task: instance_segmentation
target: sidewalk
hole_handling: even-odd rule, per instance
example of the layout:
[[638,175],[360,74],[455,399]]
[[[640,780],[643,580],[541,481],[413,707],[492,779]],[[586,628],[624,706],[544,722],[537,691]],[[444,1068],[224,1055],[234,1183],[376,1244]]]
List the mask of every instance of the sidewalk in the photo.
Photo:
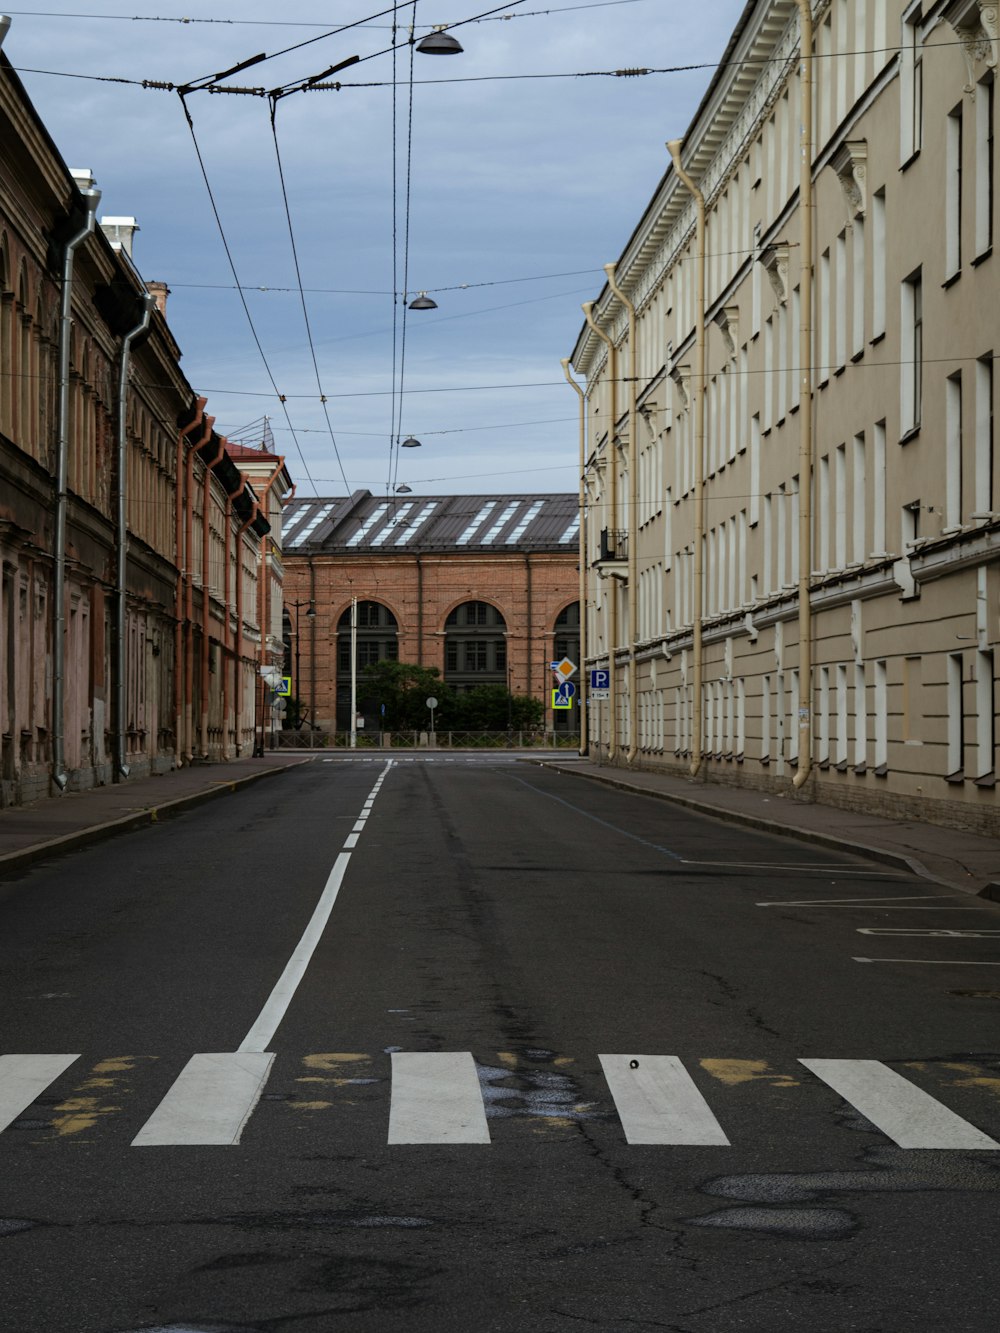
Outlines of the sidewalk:
[[229,795],[246,786],[310,761],[309,756],[298,753],[273,753],[260,757],[250,757],[223,763],[198,765],[171,771],[160,776],[141,778],[0,810],[0,879],[19,872],[40,859],[70,851],[119,832],[149,824],[212,799]]
[[927,880],[1000,902],[1000,840],[919,822],[889,820],[827,805],[794,801],[790,797],[694,781],[677,776],[598,765],[584,759],[539,759],[544,766],[623,790],[664,800],[731,822],[842,851],[856,853],[912,872]]

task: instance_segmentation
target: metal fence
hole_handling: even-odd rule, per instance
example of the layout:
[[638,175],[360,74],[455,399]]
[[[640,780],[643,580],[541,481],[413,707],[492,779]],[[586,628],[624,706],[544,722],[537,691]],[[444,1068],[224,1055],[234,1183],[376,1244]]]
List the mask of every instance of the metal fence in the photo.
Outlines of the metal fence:
[[[416,731],[389,732],[359,731],[356,735],[356,749],[460,750],[473,749],[576,749],[579,745],[579,733],[532,730],[499,731],[449,731],[432,733]],[[277,730],[268,737],[268,748],[273,750],[330,749],[351,748],[351,732],[304,728]]]

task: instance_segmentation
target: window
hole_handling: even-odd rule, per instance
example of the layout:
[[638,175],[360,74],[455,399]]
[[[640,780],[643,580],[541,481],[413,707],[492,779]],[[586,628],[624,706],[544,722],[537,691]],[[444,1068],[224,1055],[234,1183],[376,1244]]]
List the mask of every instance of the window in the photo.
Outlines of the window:
[[900,435],[902,440],[919,429],[921,421],[923,338],[922,323],[922,277],[919,268],[901,284],[900,411]]
[[863,216],[857,215],[853,223],[852,285],[852,326],[851,349],[852,360],[864,355],[864,304],[866,273],[865,264],[865,226]]
[[857,771],[865,768],[867,759],[867,702],[864,664],[856,663],[854,670],[854,764]]
[[872,243],[872,340],[876,340],[885,334],[886,324],[886,201],[884,188],[874,193],[871,205]]
[[865,561],[866,549],[865,543],[866,535],[866,449],[864,433],[854,436],[852,467],[852,504],[851,527],[852,546],[851,559],[853,563],[861,564]]
[[977,258],[988,253],[992,243],[994,177],[994,79],[992,72],[976,87],[975,206],[975,253]]
[[993,386],[993,359],[991,353],[978,360],[976,364],[975,409],[976,413],[974,517],[981,518],[990,514],[994,507],[995,470],[994,453]]
[[824,766],[829,763],[830,755],[830,670],[828,666],[822,666],[819,670],[819,708],[817,750],[816,758],[819,765]]
[[949,654],[947,664],[947,690],[948,712],[947,751],[947,774],[950,779],[959,780],[964,777],[965,758],[964,751],[963,663],[962,654]]
[[877,557],[886,554],[886,478],[885,421],[875,423],[873,434],[872,483],[872,554]]
[[829,379],[831,364],[830,339],[830,253],[827,249],[821,254],[819,263],[818,300],[817,320],[818,326],[818,350],[817,359],[818,383],[822,385]]
[[901,166],[905,167],[920,150],[922,145],[923,99],[921,16],[921,0],[916,0],[904,12],[902,18],[900,79],[900,156]]
[[495,607],[482,601],[470,601],[460,605],[449,614],[445,623],[445,680],[457,690],[464,691],[482,684],[507,684],[507,650],[506,625],[503,617]]
[[976,774],[978,781],[993,775],[996,738],[994,670],[994,655],[992,651],[978,651],[977,655],[976,706],[977,755],[976,764]]
[[885,660],[876,660],[874,664],[875,674],[874,704],[875,710],[874,760],[876,773],[882,777],[888,769],[888,710],[887,665]]
[[962,419],[962,372],[957,372],[946,379],[945,424],[945,530],[960,527],[962,522],[962,493],[963,477],[962,456],[963,442]]
[[840,370],[844,368],[847,358],[847,295],[848,285],[846,231],[842,231],[836,239],[835,252],[836,260],[833,278],[835,286],[835,302],[834,357],[836,369]]
[[945,281],[955,278],[960,271],[962,259],[961,246],[962,218],[962,107],[961,103],[947,116],[945,162]]

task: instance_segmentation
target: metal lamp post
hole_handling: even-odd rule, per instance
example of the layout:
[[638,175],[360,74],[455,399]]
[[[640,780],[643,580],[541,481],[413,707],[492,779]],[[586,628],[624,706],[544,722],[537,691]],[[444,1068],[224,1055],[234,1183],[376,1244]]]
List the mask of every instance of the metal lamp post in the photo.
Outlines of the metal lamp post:
[[297,704],[297,715],[300,730],[302,726],[302,701],[300,667],[300,635],[299,614],[301,606],[307,607],[306,618],[316,618],[315,606],[312,598],[304,601],[293,601],[285,604],[295,609],[295,623],[294,634],[295,638],[294,661],[294,676],[295,696]]

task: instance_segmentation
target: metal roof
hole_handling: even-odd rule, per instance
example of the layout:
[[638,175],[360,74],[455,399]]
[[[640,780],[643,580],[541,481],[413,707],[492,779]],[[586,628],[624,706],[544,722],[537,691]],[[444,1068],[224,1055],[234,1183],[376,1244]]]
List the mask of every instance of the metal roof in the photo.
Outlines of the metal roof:
[[578,543],[578,499],[576,494],[400,496],[387,499],[362,489],[348,497],[294,498],[283,506],[283,553],[391,554],[402,552],[429,552],[576,551]]

